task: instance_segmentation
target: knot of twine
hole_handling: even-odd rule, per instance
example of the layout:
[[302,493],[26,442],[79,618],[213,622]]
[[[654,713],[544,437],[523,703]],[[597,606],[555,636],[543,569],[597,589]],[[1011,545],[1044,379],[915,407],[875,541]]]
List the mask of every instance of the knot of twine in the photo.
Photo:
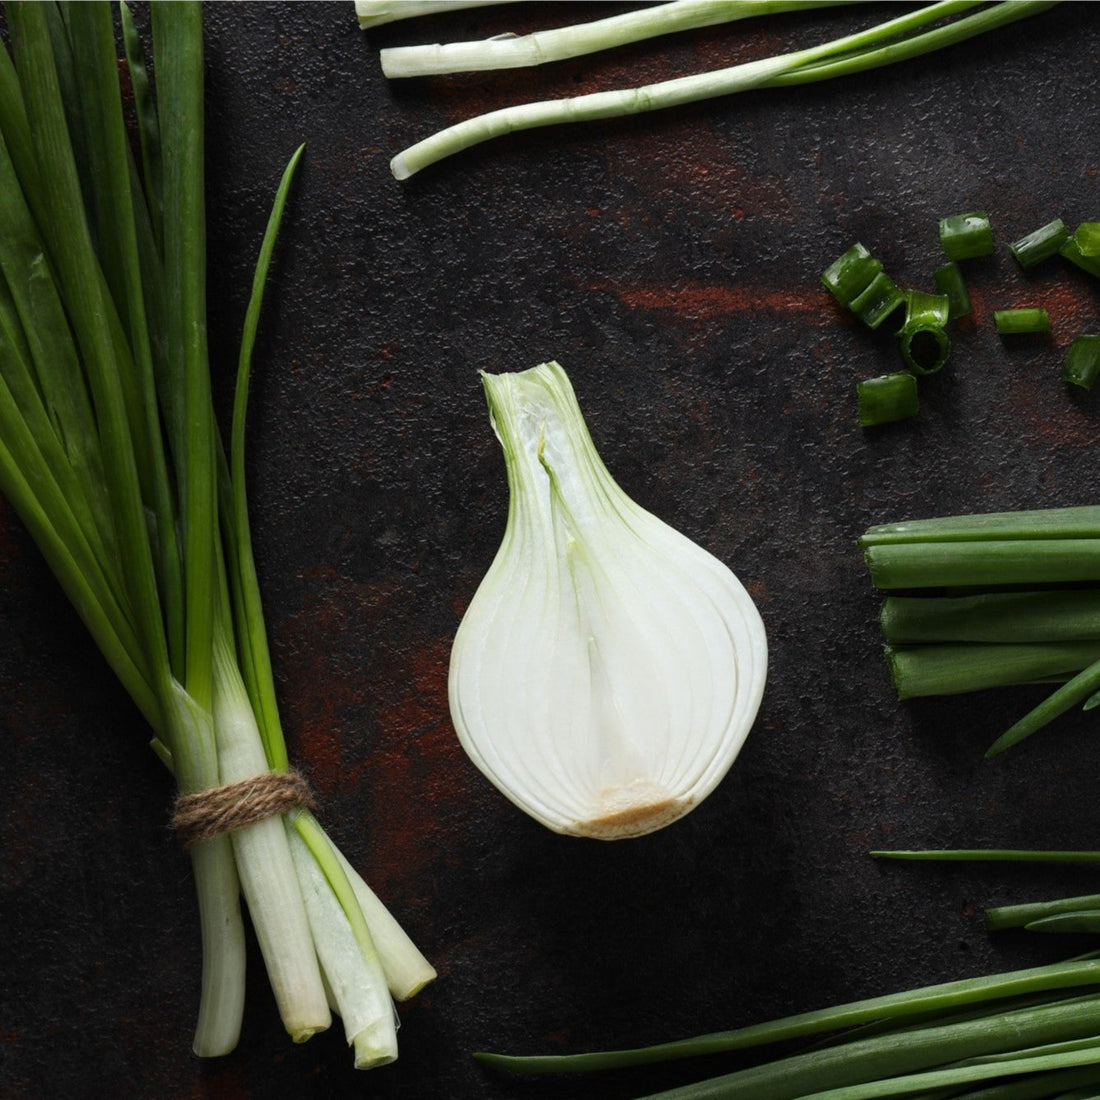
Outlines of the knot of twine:
[[186,848],[228,831],[242,828],[298,807],[315,808],[313,796],[306,780],[297,771],[268,772],[199,792],[179,796],[176,801],[170,825]]

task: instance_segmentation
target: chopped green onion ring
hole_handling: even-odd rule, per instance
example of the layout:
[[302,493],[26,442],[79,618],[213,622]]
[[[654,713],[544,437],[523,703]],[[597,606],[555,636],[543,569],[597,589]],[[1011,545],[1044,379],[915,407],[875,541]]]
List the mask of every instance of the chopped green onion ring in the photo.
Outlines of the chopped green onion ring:
[[1049,333],[1051,327],[1048,311],[1043,308],[1019,308],[994,311],[993,320],[996,332],[1001,335],[1010,335],[1040,333]]
[[1019,264],[1026,270],[1056,255],[1069,236],[1069,231],[1060,217],[1052,221],[1010,244],[1009,249]]
[[1074,340],[1069,349],[1062,370],[1062,381],[1087,390],[1092,390],[1100,373],[1100,335],[1081,335]]
[[945,254],[950,260],[957,261],[990,255],[993,251],[993,240],[991,226],[987,215],[979,212],[949,216],[939,222],[939,237]]
[[850,308],[869,328],[878,329],[887,318],[906,302],[906,295],[885,272],[879,271],[864,290],[849,303]]
[[829,266],[822,275],[822,283],[843,306],[851,308],[853,301],[867,289],[875,278],[882,270],[882,263],[873,257],[863,245],[857,242]]
[[967,287],[960,266],[952,260],[938,268],[933,275],[933,280],[938,292],[948,300],[948,321],[971,314],[972,308]]
[[857,384],[857,395],[859,411],[859,420],[862,427],[870,427],[914,417],[920,409],[916,381],[912,373],[898,372],[865,380]]

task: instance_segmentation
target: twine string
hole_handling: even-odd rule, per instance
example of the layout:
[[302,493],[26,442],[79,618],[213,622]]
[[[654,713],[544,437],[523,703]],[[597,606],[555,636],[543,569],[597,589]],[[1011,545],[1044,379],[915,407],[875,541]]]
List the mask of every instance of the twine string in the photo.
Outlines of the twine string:
[[315,803],[309,786],[303,776],[294,770],[286,772],[268,772],[198,792],[181,795],[176,800],[170,826],[186,848],[231,830],[239,829],[299,807],[314,809]]

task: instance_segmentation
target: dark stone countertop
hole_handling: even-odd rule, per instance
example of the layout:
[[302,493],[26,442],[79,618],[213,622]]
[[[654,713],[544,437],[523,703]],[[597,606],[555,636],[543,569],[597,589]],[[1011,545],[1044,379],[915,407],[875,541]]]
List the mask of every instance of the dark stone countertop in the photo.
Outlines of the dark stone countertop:
[[[190,869],[165,828],[172,790],[135,711],[111,678],[9,507],[0,504],[0,1088],[3,1098],[407,1098],[411,1100],[622,1100],[693,1076],[690,1067],[589,1081],[520,1083],[481,1070],[471,1050],[576,1051],[665,1040],[910,986],[1076,954],[1081,941],[986,935],[980,916],[985,905],[1095,891],[1088,869],[877,865],[869,848],[979,845],[1098,848],[1095,788],[1100,748],[1088,717],[1071,716],[1014,754],[984,764],[983,748],[1036,697],[1028,691],[899,705],[879,653],[877,605],[855,543],[865,526],[890,519],[1097,501],[1097,395],[1069,394],[1058,375],[1071,336],[1098,323],[1098,284],[1061,263],[1022,276],[1005,245],[1059,214],[1069,222],[1100,218],[1099,10],[1078,2],[955,49],[861,78],[739,96],[637,118],[511,136],[396,184],[387,170],[392,153],[445,123],[515,101],[652,81],[795,47],[894,13],[893,5],[811,11],[702,31],[531,71],[387,84],[377,65],[380,46],[529,29],[578,16],[579,4],[464,12],[361,34],[350,3],[211,4],[208,9],[210,328],[219,399],[226,401],[254,258],[280,169],[301,140],[309,147],[289,208],[257,356],[250,440],[253,529],[292,756],[314,781],[330,831],[438,967],[440,980],[403,1008],[399,1063],[357,1075],[338,1029],[297,1047],[282,1033],[253,943],[245,1035],[234,1055],[204,1065],[188,1050],[197,996],[198,940]],[[770,634],[771,673],[760,717],[733,771],[706,803],[674,827],[613,845],[557,837],[521,815],[485,782],[457,745],[445,705],[447,657],[456,626],[501,537],[507,503],[503,465],[488,423],[476,371],[521,370],[553,357],[569,372],[603,458],[629,494],[730,564],[756,598]],[[820,270],[857,238],[902,282],[930,287],[939,217],[976,208],[991,214],[999,249],[969,268],[975,315],[959,328],[949,368],[924,384],[920,418],[872,433],[856,425],[854,383],[896,365],[891,339],[862,330],[819,287]],[[1048,304],[1053,337],[1010,342],[993,333],[993,308]]]

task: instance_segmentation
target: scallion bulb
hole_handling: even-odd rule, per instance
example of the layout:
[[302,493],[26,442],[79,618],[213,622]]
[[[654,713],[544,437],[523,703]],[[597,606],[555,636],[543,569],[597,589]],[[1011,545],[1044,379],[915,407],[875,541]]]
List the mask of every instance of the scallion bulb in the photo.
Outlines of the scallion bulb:
[[766,677],[767,647],[763,623],[748,593],[725,564],[633,502],[614,481],[597,453],[564,370],[553,361],[523,372],[483,377],[493,426],[504,451],[511,501],[503,541],[458,630],[452,651],[449,682],[450,710],[460,741],[475,764],[518,807],[555,832],[615,840],[652,832],[682,817],[713,791],[734,761],[757,714]]

